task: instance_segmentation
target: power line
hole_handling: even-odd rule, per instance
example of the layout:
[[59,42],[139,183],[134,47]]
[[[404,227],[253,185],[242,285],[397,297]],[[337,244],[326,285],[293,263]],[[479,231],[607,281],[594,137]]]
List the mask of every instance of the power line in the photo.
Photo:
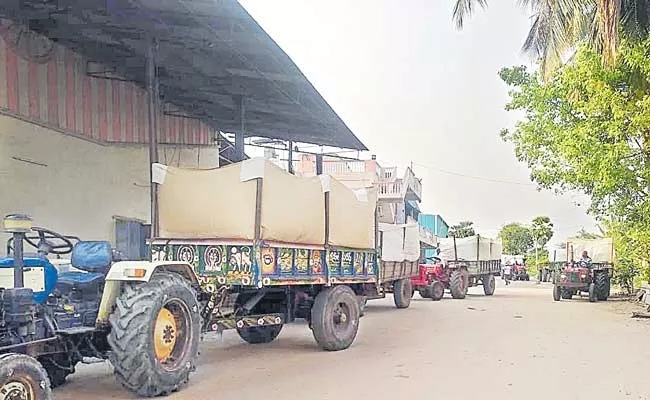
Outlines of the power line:
[[493,183],[508,184],[522,186],[533,187],[537,188],[537,185],[530,183],[512,181],[502,180],[490,178],[471,175],[442,169],[422,164],[417,162],[412,163],[424,168],[436,171],[441,173],[460,177]]

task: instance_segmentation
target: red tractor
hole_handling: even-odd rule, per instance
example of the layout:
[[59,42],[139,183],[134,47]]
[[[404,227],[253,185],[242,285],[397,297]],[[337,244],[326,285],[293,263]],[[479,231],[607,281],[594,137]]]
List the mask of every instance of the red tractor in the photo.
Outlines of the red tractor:
[[579,261],[580,262],[569,262],[555,274],[553,294],[554,301],[560,301],[560,299],[570,299],[575,295],[581,292],[588,292],[588,298],[590,302],[601,301],[606,301],[610,294],[610,283],[612,272],[612,265],[608,263],[595,263]]
[[411,278],[411,282],[413,291],[419,291],[420,296],[424,298],[429,298],[435,301],[442,299],[446,287],[449,287],[449,275],[445,273],[441,264],[419,264],[419,274]]

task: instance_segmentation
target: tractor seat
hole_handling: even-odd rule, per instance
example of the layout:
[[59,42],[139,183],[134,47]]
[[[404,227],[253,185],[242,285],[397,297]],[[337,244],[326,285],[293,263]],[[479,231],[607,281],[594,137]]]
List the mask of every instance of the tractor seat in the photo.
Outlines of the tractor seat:
[[76,243],[72,251],[71,262],[72,267],[81,271],[70,271],[59,274],[57,286],[61,291],[67,292],[73,289],[81,290],[99,285],[104,282],[107,271],[111,264],[112,258],[112,251],[110,243],[105,241],[81,241]]

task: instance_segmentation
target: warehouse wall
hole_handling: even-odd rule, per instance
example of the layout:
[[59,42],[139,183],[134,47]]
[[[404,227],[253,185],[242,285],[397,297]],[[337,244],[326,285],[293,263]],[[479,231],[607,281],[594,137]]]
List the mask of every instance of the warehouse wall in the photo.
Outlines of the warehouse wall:
[[[142,145],[103,145],[47,128],[0,113],[0,215],[19,212],[29,214],[34,220],[34,224],[67,234],[73,234],[85,239],[102,239],[114,241],[114,225],[113,216],[120,216],[148,221],[149,217],[149,195],[148,148]],[[160,161],[167,164],[188,167],[210,168],[218,166],[218,149],[214,147],[179,147],[161,146]],[[195,192],[187,195],[200,195],[200,188]],[[7,235],[1,234],[3,244]]]

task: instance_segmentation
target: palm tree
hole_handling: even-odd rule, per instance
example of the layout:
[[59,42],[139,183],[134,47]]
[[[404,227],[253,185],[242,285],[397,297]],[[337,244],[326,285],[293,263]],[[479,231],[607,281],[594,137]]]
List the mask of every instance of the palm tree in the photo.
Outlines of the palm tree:
[[[650,31],[650,0],[517,0],[520,5],[531,10],[533,14],[531,27],[523,46],[524,51],[539,60],[542,71],[546,75],[561,65],[563,57],[581,41],[586,41],[592,45],[602,54],[604,62],[610,65],[615,62],[621,33],[626,37],[633,40],[641,40],[647,38]],[[486,8],[489,0],[457,0],[453,12],[453,18],[458,28],[462,28],[465,21],[477,7]]]

